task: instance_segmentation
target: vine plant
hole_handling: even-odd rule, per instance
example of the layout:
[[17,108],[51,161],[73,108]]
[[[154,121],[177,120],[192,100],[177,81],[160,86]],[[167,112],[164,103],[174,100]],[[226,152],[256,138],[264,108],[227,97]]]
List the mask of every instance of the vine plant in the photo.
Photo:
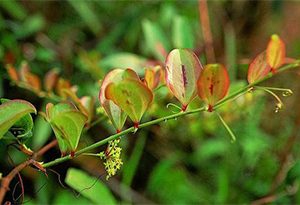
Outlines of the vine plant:
[[[190,49],[173,49],[166,58],[164,69],[159,66],[147,68],[143,80],[131,69],[115,69],[109,72],[103,80],[99,95],[99,100],[116,131],[116,133],[79,150],[77,148],[82,132],[97,123],[92,121],[93,117],[94,102],[92,97],[88,96],[81,98],[77,97],[76,92],[69,82],[59,77],[57,70],[52,70],[45,76],[44,91],[38,78],[30,72],[29,66],[24,63],[18,72],[13,65],[5,66],[12,81],[19,86],[31,90],[40,96],[50,98],[58,103],[47,103],[45,113],[39,112],[50,125],[57,139],[35,152],[25,146],[26,139],[32,136],[33,122],[31,113],[37,114],[36,108],[29,102],[18,99],[11,100],[7,99],[1,99],[0,112],[0,140],[6,140],[15,144],[18,149],[29,156],[28,160],[15,167],[10,173],[5,176],[0,175],[1,184],[0,191],[0,205],[2,203],[11,181],[22,169],[28,166],[33,166],[46,173],[48,167],[53,166],[82,155],[89,155],[98,157],[102,159],[107,173],[107,179],[115,174],[122,167],[121,150],[119,146],[120,138],[131,132],[135,132],[139,129],[172,119],[195,113],[207,111],[216,113],[231,137],[233,143],[236,139],[234,134],[218,112],[218,108],[244,94],[258,90],[263,90],[275,97],[276,101],[275,111],[278,112],[283,106],[282,99],[274,92],[282,92],[283,97],[293,94],[290,89],[266,87],[257,86],[262,82],[283,71],[298,67],[300,61],[286,57],[284,44],[278,35],[272,35],[265,51],[261,53],[250,63],[248,71],[248,85],[234,92],[227,95],[230,84],[229,76],[226,68],[220,64],[210,64],[202,66],[198,58]],[[159,84],[167,86],[172,94],[176,97],[181,104],[180,111],[148,122],[140,123],[144,114],[150,107],[154,98],[154,91],[159,88]],[[61,153],[61,157],[45,163],[37,161],[39,156],[58,144]],[[204,106],[194,109],[189,109],[189,104],[197,95],[204,102]],[[108,143],[106,150],[99,153],[91,153],[94,149]],[[133,126],[126,129],[122,129],[128,116],[132,120]],[[53,92],[56,86],[57,94]]]

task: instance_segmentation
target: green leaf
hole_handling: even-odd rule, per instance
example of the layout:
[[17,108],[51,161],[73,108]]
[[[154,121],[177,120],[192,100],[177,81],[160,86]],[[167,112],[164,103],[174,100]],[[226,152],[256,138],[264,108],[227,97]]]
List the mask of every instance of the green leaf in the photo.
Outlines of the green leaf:
[[72,168],[70,168],[67,173],[67,175],[65,181],[67,184],[84,196],[89,199],[96,204],[107,204],[111,205],[116,204],[116,200],[106,185],[105,185],[98,179],[94,177],[92,177],[88,175],[84,172],[80,170]]
[[108,84],[112,83],[113,82],[118,82],[122,80],[122,79],[131,78],[138,80],[140,80],[138,76],[133,70],[129,69],[124,70],[120,69],[114,69],[106,75],[101,86],[101,88],[99,94],[99,100],[109,118],[114,126],[117,130],[121,130],[126,120],[127,116],[121,109],[120,107],[116,105],[113,101],[106,99],[105,94],[105,90]]
[[49,103],[46,111],[48,120],[57,138],[60,149],[62,153],[71,152],[75,152],[79,142],[83,127],[87,121],[87,117],[70,104],[66,103],[60,103],[56,105]]
[[[22,128],[22,137],[26,136],[31,129],[33,125],[32,126],[32,121],[31,117],[25,117],[23,120],[20,119],[30,113],[36,113],[36,110],[34,106],[30,103],[26,101],[22,100],[11,100],[0,105],[0,140],[6,132],[17,123],[17,126]],[[21,120],[20,122],[17,121]]]
[[151,53],[153,55],[159,60],[164,61],[165,58],[170,46],[166,36],[165,35],[159,26],[159,25],[152,22],[148,20],[144,20],[142,23],[143,29],[144,34],[147,48]]
[[186,17],[180,16],[178,16],[174,18],[173,30],[172,35],[173,44],[175,48],[194,48],[194,38],[191,26],[190,25],[189,21]]
[[179,100],[185,110],[186,107],[193,99],[197,94],[197,80],[200,74],[202,69],[202,65],[197,57],[192,51],[185,49],[175,49],[171,51],[166,60],[166,82],[168,87],[175,97]]
[[223,65],[219,64],[209,64],[204,67],[204,68],[198,80],[198,94],[200,98],[206,102],[209,106],[209,111],[212,111],[213,106],[220,100],[225,97],[228,91],[230,82],[229,80],[229,76],[227,70]]
[[122,81],[114,83],[110,83],[107,87],[105,91],[105,97],[113,101],[117,105],[130,117],[133,122],[138,124],[145,111],[146,111],[153,99],[153,94],[151,90],[144,84],[141,81],[133,79],[123,79]]

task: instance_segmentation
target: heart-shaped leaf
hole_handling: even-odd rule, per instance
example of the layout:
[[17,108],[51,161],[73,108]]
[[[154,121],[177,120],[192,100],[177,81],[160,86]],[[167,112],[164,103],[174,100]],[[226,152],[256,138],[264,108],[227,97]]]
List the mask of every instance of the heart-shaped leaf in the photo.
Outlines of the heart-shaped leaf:
[[[22,100],[10,100],[0,105],[0,139],[2,138],[5,133],[9,131],[9,129],[23,117],[30,113],[36,113],[36,110],[34,106],[30,103],[26,101]],[[18,126],[24,125],[24,121],[21,121]],[[30,124],[27,124],[26,130],[22,130],[24,131],[28,130],[27,128],[31,127]],[[25,119],[24,117],[24,120],[30,120],[29,118]]]
[[177,99],[181,102],[183,110],[185,110],[187,106],[193,99],[197,94],[197,80],[200,74],[202,69],[202,65],[197,57],[192,51],[185,49],[173,49],[169,54],[166,60],[166,83],[170,90]]
[[200,98],[206,102],[209,106],[209,111],[212,111],[215,104],[223,98],[225,97],[228,91],[230,82],[229,80],[229,76],[227,70],[223,65],[219,64],[209,64],[204,67],[204,68],[200,75],[199,79],[198,80],[198,94]]
[[278,35],[274,34],[273,34],[268,44],[266,52],[267,57],[267,61],[268,63],[271,67],[272,72],[275,72],[277,68],[278,68],[283,64],[285,63],[285,59],[286,55],[285,46],[284,42],[282,41]]
[[267,63],[266,56],[266,51],[265,51],[261,53],[250,63],[248,71],[248,82],[251,83],[252,83],[263,78],[264,77],[270,72],[271,68],[269,64]]
[[153,94],[149,88],[139,80],[134,79],[124,79],[119,82],[115,82],[108,84],[105,90],[105,97],[110,100],[111,100],[123,110],[131,119],[134,123],[136,127],[137,127],[140,120],[143,115],[149,106],[153,99]]
[[112,83],[113,82],[118,82],[122,80],[123,79],[130,78],[134,79],[139,80],[138,76],[133,70],[129,69],[124,70],[122,69],[115,69],[113,70],[107,74],[103,81],[99,94],[99,98],[100,102],[115,128],[119,131],[121,130],[126,120],[127,116],[121,109],[120,107],[116,105],[113,101],[109,100],[105,97],[105,90],[108,84]]
[[55,105],[48,103],[46,109],[47,119],[53,129],[57,139],[61,152],[64,154],[68,152],[74,153],[78,145],[82,130],[87,120],[86,116],[75,108],[72,104],[66,103],[59,103]]

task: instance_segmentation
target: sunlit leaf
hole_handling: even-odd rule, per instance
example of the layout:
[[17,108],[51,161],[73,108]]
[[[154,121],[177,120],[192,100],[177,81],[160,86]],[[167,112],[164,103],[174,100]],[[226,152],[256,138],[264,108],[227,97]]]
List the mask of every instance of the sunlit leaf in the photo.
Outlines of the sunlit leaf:
[[[116,204],[116,201],[114,197],[106,185],[100,180],[90,176],[84,172],[80,170],[72,168],[70,169],[68,169],[68,170],[65,181],[68,185],[77,191],[82,195],[91,200],[93,203],[98,204],[107,204],[112,205]],[[86,188],[89,187],[88,189]]]
[[267,62],[266,57],[266,53],[265,51],[261,53],[250,63],[248,71],[248,82],[251,83],[252,83],[263,78],[264,77],[270,72],[271,68]]
[[75,152],[78,145],[82,130],[87,120],[86,116],[75,108],[72,104],[66,103],[59,103],[55,105],[49,103],[46,107],[47,119],[53,129],[58,141],[58,143],[62,153],[64,154],[68,152]]
[[105,97],[111,100],[123,110],[131,119],[135,124],[137,126],[140,120],[152,101],[153,99],[153,95],[150,89],[140,81],[135,79],[124,79],[123,81],[108,84],[105,90]]
[[116,105],[113,101],[106,99],[105,94],[105,90],[108,84],[112,83],[113,82],[118,82],[126,78],[132,78],[138,80],[140,80],[138,76],[133,70],[129,69],[124,70],[122,69],[115,69],[113,70],[107,74],[103,81],[99,94],[99,98],[100,102],[115,128],[118,130],[121,130],[126,120],[127,116],[121,109],[120,107]]
[[223,98],[225,97],[228,91],[230,82],[229,80],[229,76],[227,70],[223,65],[219,64],[209,64],[204,67],[204,68],[200,75],[200,76],[198,80],[198,94],[200,98],[206,102],[209,106],[209,111],[212,111],[214,105]]
[[[23,100],[11,100],[0,105],[0,138],[2,138],[5,133],[16,123],[23,117],[30,113],[36,113],[36,110],[34,106],[28,102]],[[21,125],[24,125],[24,121],[21,123],[20,121]],[[30,126],[29,123],[28,126]]]
[[145,73],[145,75],[144,80],[147,86],[152,90],[154,89],[159,85],[161,76],[161,70],[162,70],[160,66],[154,66],[156,67],[152,67],[146,68]]
[[192,51],[185,49],[175,49],[171,51],[166,60],[166,83],[170,90],[177,99],[181,102],[183,110],[184,110],[197,94],[197,80],[199,76],[202,69],[202,65],[197,57]]
[[283,64],[285,63],[285,54],[286,56],[285,45],[283,41],[282,41],[278,35],[274,34],[271,37],[267,47],[266,53],[267,57],[267,61],[268,63],[271,67],[272,72],[275,72],[277,68],[278,68]]

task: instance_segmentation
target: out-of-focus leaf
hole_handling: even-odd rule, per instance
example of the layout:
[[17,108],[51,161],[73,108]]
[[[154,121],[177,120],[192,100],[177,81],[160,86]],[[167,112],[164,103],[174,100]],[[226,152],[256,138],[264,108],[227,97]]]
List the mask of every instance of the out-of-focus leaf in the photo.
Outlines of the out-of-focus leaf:
[[90,1],[78,1],[68,0],[69,4],[76,10],[82,19],[89,28],[94,34],[96,34],[100,31],[101,27],[101,22],[96,14],[91,7],[93,6],[90,4],[94,2]]
[[229,76],[227,70],[223,65],[219,64],[209,64],[204,67],[204,68],[200,75],[199,79],[198,80],[198,94],[200,98],[206,102],[209,106],[209,111],[212,111],[214,105],[220,100],[225,97],[228,91],[230,83],[229,78]]
[[46,91],[51,92],[55,87],[58,81],[58,71],[57,69],[53,69],[49,71],[48,71],[45,76],[44,81],[44,87]]
[[40,78],[36,75],[30,72],[30,70],[29,66],[27,62],[23,62],[20,69],[20,74],[21,80],[33,90],[38,92],[41,91],[41,83]]
[[14,66],[13,66],[9,64],[7,65],[6,66],[7,72],[12,81],[18,82],[19,81],[19,77],[17,72]]
[[45,24],[45,21],[42,15],[32,15],[27,17],[22,25],[16,29],[15,34],[16,32],[16,38],[25,38],[29,36],[34,34],[39,31],[42,30]]
[[87,120],[87,118],[84,114],[79,111],[72,105],[68,103],[59,103],[55,105],[48,103],[46,109],[47,119],[51,126],[54,131],[55,135],[57,138],[60,149],[63,154],[69,152],[74,153],[77,147],[81,134],[83,128]]
[[288,172],[287,174],[286,181],[287,183],[293,185],[291,184],[295,183],[295,181],[298,181],[299,184],[300,180],[300,160],[298,160],[291,168]]
[[146,68],[145,72],[145,76],[144,81],[148,87],[152,90],[153,90],[159,85],[161,76],[161,70],[162,70],[161,66],[154,66],[156,67],[152,67]]
[[190,204],[203,202],[204,199],[200,198],[201,193],[196,187],[189,179],[186,173],[183,169],[176,167],[174,160],[163,160],[154,168],[149,179],[147,189],[150,193],[150,194],[159,199],[162,204]]
[[272,72],[275,72],[277,68],[278,68],[283,64],[285,63],[286,52],[285,49],[285,45],[284,43],[278,35],[274,34],[271,37],[267,47],[266,54],[267,61],[268,63],[271,67]]
[[126,113],[123,112],[120,107],[110,100],[105,97],[105,92],[106,88],[110,83],[115,82],[115,83],[120,81],[124,79],[130,78],[134,79],[139,80],[138,76],[133,70],[129,69],[124,70],[120,69],[114,69],[106,75],[102,83],[101,88],[99,94],[99,99],[106,113],[110,119],[115,128],[120,131],[122,128],[125,122],[127,117]]
[[59,78],[57,83],[55,89],[59,96],[64,97],[62,98],[66,98],[66,94],[63,92],[66,88],[66,90],[71,89],[71,87],[72,87],[70,82],[69,81],[62,78]]
[[248,76],[247,76],[249,84],[250,83],[252,83],[263,78],[270,72],[271,68],[267,62],[266,57],[266,53],[265,51],[256,56],[256,57],[250,64],[248,70]]
[[99,64],[100,60],[100,56],[99,52],[94,51],[88,52],[84,50],[82,50],[79,54],[79,58],[82,69],[83,70],[89,72],[93,78],[97,80],[103,77],[103,71],[100,67]]
[[193,99],[197,94],[197,80],[200,74],[202,69],[202,65],[197,57],[193,52],[186,49],[175,49],[171,51],[166,60],[166,82],[168,87],[175,97],[179,100],[182,105],[182,109],[185,110],[188,105]]
[[151,53],[153,55],[159,60],[164,61],[165,58],[169,49],[170,48],[169,43],[167,38],[159,26],[159,25],[148,20],[144,20],[142,23],[143,29],[144,34],[147,48]]
[[[11,100],[0,105],[0,140],[6,132],[17,122],[23,117],[28,114],[31,113],[36,113],[36,110],[34,106],[30,103],[26,101],[22,100]],[[31,119],[25,118],[29,121]],[[22,126],[24,124],[23,120],[22,122]],[[31,123],[31,127],[32,129],[32,125]],[[30,124],[27,125],[30,126]]]
[[173,31],[172,36],[173,44],[175,48],[194,48],[194,38],[193,34],[192,29],[189,22],[187,18],[182,16],[177,16],[174,18]]
[[13,17],[19,20],[24,20],[27,15],[26,11],[19,1],[11,0],[7,1],[3,0],[4,1],[0,1],[0,6],[5,10]]
[[127,68],[131,68],[136,72],[140,74],[142,74],[143,70],[142,68],[146,66],[147,62],[147,59],[144,58],[135,54],[129,53],[115,53],[117,54],[113,54],[104,58],[100,61],[100,66],[107,69],[114,68],[121,68],[125,69]]
[[[67,173],[67,175],[65,181],[67,184],[77,191],[82,195],[89,199],[96,204],[109,204],[111,205],[116,204],[116,200],[106,185],[103,184],[100,180],[95,178],[88,175],[84,172],[80,170],[72,168],[70,168]],[[85,188],[90,187],[89,190]]]
[[105,97],[110,100],[111,100],[123,110],[131,119],[135,124],[137,126],[143,115],[150,105],[153,99],[153,94],[151,90],[145,85],[141,81],[134,79],[124,79],[119,82],[113,83],[108,84],[105,90]]

